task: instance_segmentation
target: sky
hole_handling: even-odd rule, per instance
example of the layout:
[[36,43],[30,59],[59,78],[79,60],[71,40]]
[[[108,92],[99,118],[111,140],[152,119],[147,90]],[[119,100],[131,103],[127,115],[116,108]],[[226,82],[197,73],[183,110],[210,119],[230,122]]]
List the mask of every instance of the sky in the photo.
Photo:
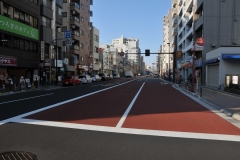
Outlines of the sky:
[[[99,31],[100,44],[111,44],[113,39],[119,38],[122,34],[126,38],[135,38],[139,39],[139,46],[143,54],[145,49],[150,49],[150,52],[156,53],[160,48],[163,42],[163,18],[168,12],[169,8],[171,8],[171,0],[93,0],[93,5],[89,7],[91,7],[91,11],[93,11],[93,17],[90,18],[90,20],[93,24]],[[144,62],[149,65],[152,65],[152,63],[156,63],[156,54],[151,55],[147,58],[144,54],[141,55],[144,56]]]

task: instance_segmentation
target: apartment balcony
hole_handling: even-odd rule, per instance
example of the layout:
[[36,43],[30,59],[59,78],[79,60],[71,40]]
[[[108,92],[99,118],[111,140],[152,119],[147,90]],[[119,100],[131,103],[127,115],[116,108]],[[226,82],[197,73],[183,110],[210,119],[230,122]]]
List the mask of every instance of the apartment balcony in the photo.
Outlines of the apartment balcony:
[[172,36],[176,36],[178,34],[177,29],[177,27],[173,28],[172,32]]
[[173,8],[176,7],[177,3],[178,0],[172,0],[172,6]]
[[172,26],[176,26],[178,21],[178,17],[176,16],[175,16],[172,21]]
[[80,34],[78,30],[72,30],[72,38],[75,40],[80,41]]
[[183,4],[183,0],[179,0],[179,4],[177,5],[181,6]]
[[77,45],[72,45],[71,47],[70,45],[70,50],[75,50],[79,51],[80,49],[81,48]]
[[70,23],[71,25],[75,25],[79,27],[80,27],[80,19],[76,16],[70,16]]
[[190,13],[192,12],[193,4],[193,0],[188,0],[186,4],[187,4],[185,7],[186,11]]
[[172,11],[172,16],[173,18],[176,14],[177,16],[177,8],[173,8]]
[[197,15],[199,13],[203,5],[203,0],[197,0],[197,4],[196,13]]
[[70,2],[70,7],[74,7],[78,9],[80,9],[80,5],[76,2]]
[[193,41],[189,42],[191,43],[186,44],[186,46],[183,50],[183,52],[186,52],[191,50],[193,46]]
[[195,22],[194,27],[195,31],[199,29],[203,24],[203,16],[202,16]]

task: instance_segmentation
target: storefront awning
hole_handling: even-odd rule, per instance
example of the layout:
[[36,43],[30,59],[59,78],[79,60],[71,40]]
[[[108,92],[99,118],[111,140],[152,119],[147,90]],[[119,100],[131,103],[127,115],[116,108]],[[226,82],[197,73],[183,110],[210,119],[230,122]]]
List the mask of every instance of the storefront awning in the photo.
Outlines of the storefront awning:
[[240,59],[240,54],[222,54],[222,59]]
[[214,58],[216,59],[212,59],[204,61],[204,64],[208,64],[217,62],[218,60],[218,58]]

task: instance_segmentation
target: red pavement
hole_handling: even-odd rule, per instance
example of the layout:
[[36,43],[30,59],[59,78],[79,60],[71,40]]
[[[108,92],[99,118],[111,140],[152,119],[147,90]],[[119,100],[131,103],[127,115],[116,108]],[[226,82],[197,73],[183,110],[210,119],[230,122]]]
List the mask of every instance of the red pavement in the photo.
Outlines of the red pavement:
[[130,83],[108,90],[74,101],[66,104],[61,105],[57,107],[53,108],[25,117],[25,118],[32,119],[52,121],[65,122],[81,124],[99,125],[104,126],[116,126],[122,116],[136,94],[143,83],[141,82],[130,82]]
[[124,123],[122,127],[125,128],[137,128],[142,129],[161,130],[172,131],[189,132],[206,133],[223,134],[236,135],[240,135],[240,130],[236,127],[211,111],[207,109],[191,99],[180,92],[176,90],[169,85],[164,85],[153,83],[146,83],[129,114]]

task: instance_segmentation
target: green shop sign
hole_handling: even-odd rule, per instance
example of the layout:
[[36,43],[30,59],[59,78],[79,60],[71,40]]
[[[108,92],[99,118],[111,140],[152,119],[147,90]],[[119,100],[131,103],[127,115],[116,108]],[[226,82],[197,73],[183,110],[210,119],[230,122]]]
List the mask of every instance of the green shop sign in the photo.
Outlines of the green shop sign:
[[38,38],[38,29],[36,29],[32,27],[28,26],[24,24],[8,18],[1,15],[0,16],[0,29],[14,33],[20,35],[31,38],[37,40],[38,40],[39,36]]

